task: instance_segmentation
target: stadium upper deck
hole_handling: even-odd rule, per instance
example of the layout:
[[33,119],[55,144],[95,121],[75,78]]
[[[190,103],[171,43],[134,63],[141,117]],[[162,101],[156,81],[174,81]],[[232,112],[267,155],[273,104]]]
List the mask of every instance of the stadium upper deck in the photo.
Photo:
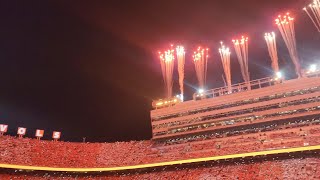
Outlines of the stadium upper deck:
[[247,90],[247,85],[240,84],[233,86],[233,93],[228,93],[222,88],[208,91],[201,94],[195,94],[193,100],[174,104],[173,106],[157,109],[151,111],[151,117],[153,133],[153,140],[170,140],[174,138],[181,137],[188,139],[192,136],[201,134],[202,135],[229,128],[242,128],[261,124],[272,121],[280,121],[285,123],[286,120],[310,118],[314,116],[318,117],[320,113],[320,78],[318,73],[316,76],[311,76],[304,78],[297,79],[280,82],[269,78],[253,81],[251,81],[251,90]]

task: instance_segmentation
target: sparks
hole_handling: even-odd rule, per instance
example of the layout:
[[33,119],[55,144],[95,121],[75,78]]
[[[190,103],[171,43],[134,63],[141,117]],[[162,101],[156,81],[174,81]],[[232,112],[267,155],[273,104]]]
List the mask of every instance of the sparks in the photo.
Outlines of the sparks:
[[204,89],[204,88],[206,84],[207,65],[208,59],[208,48],[203,48],[199,47],[194,53],[193,58],[195,66],[195,68],[199,84],[200,89]]
[[249,84],[250,80],[250,76],[248,66],[248,37],[246,37],[242,36],[240,40],[239,39],[233,40],[231,41],[233,42],[236,53],[238,60],[239,64],[240,64],[242,76],[244,80],[247,84],[248,85],[248,89],[251,89]]
[[184,73],[185,57],[185,50],[183,46],[178,46],[176,47],[176,51],[178,62],[178,69],[179,79],[179,83],[181,95],[181,99],[183,102],[184,88]]
[[164,53],[159,52],[159,55],[162,72],[163,77],[166,91],[168,99],[172,97],[173,77],[174,61],[174,51],[172,48],[168,50],[163,52]]
[[303,76],[302,75],[299,60],[297,50],[295,34],[294,25],[294,18],[291,17],[289,13],[288,13],[284,16],[279,15],[277,19],[275,21],[288,49],[289,53],[290,56],[295,66],[296,73],[299,78]]
[[221,44],[221,48],[219,48],[219,52],[220,54],[223,67],[227,83],[226,83],[228,88],[228,92],[231,92],[231,75],[230,58],[230,53],[231,55],[229,48],[224,46],[222,41]]
[[309,4],[308,8],[306,7],[303,8],[303,9],[309,17],[318,31],[319,33],[320,31],[320,0],[313,0],[313,3]]
[[264,39],[265,38],[267,44],[268,50],[272,63],[272,67],[275,73],[279,72],[278,58],[277,51],[276,41],[275,34],[276,33],[273,32],[269,33],[265,33]]

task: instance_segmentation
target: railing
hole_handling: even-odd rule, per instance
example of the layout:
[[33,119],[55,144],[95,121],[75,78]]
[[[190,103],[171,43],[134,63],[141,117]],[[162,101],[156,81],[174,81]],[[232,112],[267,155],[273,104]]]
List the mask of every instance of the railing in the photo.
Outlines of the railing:
[[202,93],[195,93],[193,96],[193,100],[198,100],[210,98],[217,97],[234,93],[250,90],[255,89],[259,89],[265,87],[271,86],[277,84],[282,83],[282,80],[278,79],[275,79],[271,77],[267,77],[261,79],[253,80],[247,83],[245,82],[232,85],[231,88],[226,87],[228,86],[213,89],[206,91]]
[[[279,79],[272,77],[267,77],[261,79],[253,80],[247,83],[245,82],[240,83],[232,85],[230,88],[226,86],[205,91],[206,92],[198,93],[194,93],[193,96],[193,100],[198,100],[205,99],[222,96],[254,89],[258,89],[266,87],[275,85],[283,82],[283,79]],[[158,109],[173,106],[177,104],[182,102],[180,98],[174,97],[172,97],[172,98],[154,101],[153,102],[152,104],[154,109]],[[304,77],[309,78],[316,77],[320,77],[320,70],[319,70],[311,72],[309,71],[304,72]]]
[[308,77],[320,77],[320,70],[316,70],[318,71],[311,72],[309,71],[305,73],[305,76]]

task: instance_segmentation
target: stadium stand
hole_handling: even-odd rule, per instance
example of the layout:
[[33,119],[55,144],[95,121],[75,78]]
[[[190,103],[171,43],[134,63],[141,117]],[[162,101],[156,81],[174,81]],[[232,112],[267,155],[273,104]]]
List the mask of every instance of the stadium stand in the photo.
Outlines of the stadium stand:
[[[49,141],[0,135],[0,171],[1,179],[70,179],[74,178],[81,179],[95,178],[108,179],[245,179],[320,179],[320,160],[319,156],[320,146],[320,81],[319,77],[291,80],[269,86],[264,88],[260,87],[250,91],[243,91],[232,94],[183,102],[168,107],[157,109],[151,111],[151,120],[153,135],[152,140],[108,143],[81,143],[57,141]],[[92,172],[91,168],[101,168]],[[56,172],[51,172],[53,167]]]

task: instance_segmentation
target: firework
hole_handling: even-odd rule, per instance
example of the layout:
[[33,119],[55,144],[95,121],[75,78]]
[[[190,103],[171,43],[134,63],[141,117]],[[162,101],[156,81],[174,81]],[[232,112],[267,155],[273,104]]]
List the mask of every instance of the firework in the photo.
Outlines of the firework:
[[171,98],[172,96],[173,78],[174,60],[174,51],[172,48],[168,50],[163,52],[164,53],[159,52],[160,61],[162,72],[164,82],[167,95],[168,98]]
[[250,87],[249,81],[250,83],[250,77],[248,67],[248,37],[246,37],[242,36],[242,37],[240,40],[236,39],[237,40],[232,40],[235,49],[239,64],[240,64],[242,76],[244,80],[247,84],[248,85],[248,89],[252,89]]
[[309,8],[305,7],[303,9],[309,17],[313,23],[316,28],[317,28],[318,32],[320,32],[320,0],[313,0],[313,3],[309,4]]
[[195,68],[199,84],[200,89],[204,89],[206,84],[207,65],[208,59],[208,48],[203,48],[199,47],[194,53],[193,58],[195,66]]
[[224,46],[222,41],[221,43],[221,48],[219,48],[219,52],[220,54],[223,67],[227,83],[226,83],[228,88],[228,92],[231,92],[231,75],[230,58],[230,52],[229,48]]
[[275,73],[279,72],[278,58],[277,51],[276,41],[275,37],[275,33],[273,32],[269,33],[265,33],[265,37],[264,35],[267,44],[268,50],[272,63],[272,67]]
[[179,82],[180,90],[181,94],[180,97],[181,95],[181,100],[183,100],[184,90],[184,73],[185,57],[185,50],[183,46],[178,46],[176,47],[176,51],[178,62],[178,66]]
[[289,54],[295,66],[296,73],[299,78],[303,76],[302,75],[299,60],[297,50],[295,34],[294,25],[294,18],[290,17],[290,14],[288,13],[284,16],[279,15],[277,19],[275,20],[281,34],[284,40],[289,52]]

